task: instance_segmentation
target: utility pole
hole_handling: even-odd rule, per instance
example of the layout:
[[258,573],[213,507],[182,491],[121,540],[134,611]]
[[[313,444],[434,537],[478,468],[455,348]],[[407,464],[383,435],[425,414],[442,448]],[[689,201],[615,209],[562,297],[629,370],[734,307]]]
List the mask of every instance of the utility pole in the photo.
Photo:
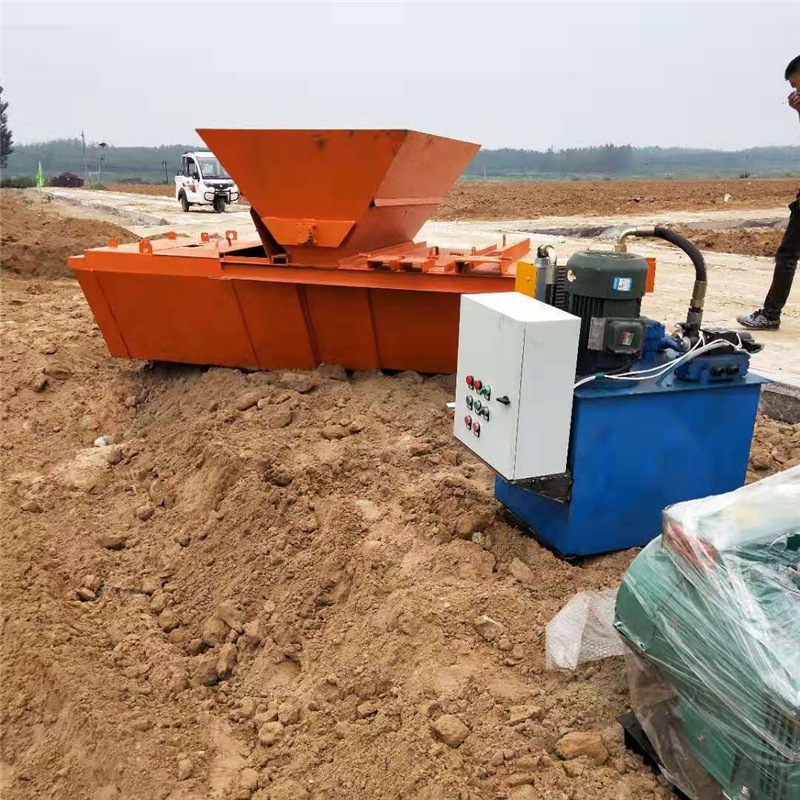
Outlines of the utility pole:
[[84,185],[88,185],[88,165],[86,149],[86,144],[84,131],[82,129],[81,134],[82,145],[84,168]]
[[162,165],[164,166],[165,172],[165,184],[169,184],[168,166],[168,162],[166,160],[162,160]]
[[102,173],[103,167],[105,160],[105,149],[108,144],[104,142],[100,142],[99,145],[101,151],[100,155],[99,166],[98,180],[98,184],[102,184]]

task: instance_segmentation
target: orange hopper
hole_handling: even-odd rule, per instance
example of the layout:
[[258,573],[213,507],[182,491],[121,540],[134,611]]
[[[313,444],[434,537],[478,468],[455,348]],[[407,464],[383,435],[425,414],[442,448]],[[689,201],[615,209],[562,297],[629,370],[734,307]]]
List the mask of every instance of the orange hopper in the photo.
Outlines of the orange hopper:
[[312,368],[323,361],[354,369],[381,368],[427,372],[454,372],[456,362],[460,294],[514,290],[514,263],[529,250],[529,240],[513,246],[460,250],[433,247],[412,240],[477,151],[478,145],[405,130],[203,130],[198,131],[250,202],[257,238],[239,239],[232,230],[223,237],[178,237],[93,249],[69,259],[112,355],[119,357],[233,366],[251,369]]

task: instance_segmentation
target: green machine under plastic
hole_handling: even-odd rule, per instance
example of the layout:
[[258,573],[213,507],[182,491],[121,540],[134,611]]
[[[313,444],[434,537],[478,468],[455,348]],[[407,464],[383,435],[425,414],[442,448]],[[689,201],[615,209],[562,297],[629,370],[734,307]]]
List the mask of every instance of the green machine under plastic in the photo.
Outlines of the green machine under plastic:
[[668,778],[693,800],[798,800],[800,796],[800,466],[727,494],[677,504],[665,510],[663,533],[640,553],[629,568],[618,594],[615,625],[625,641],[633,711],[656,751]]

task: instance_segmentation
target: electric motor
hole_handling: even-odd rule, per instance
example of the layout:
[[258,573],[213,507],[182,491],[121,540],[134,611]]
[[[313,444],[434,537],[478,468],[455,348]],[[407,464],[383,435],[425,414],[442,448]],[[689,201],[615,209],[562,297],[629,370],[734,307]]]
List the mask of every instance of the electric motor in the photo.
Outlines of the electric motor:
[[640,318],[641,302],[646,290],[648,265],[645,259],[635,254],[604,251],[582,251],[572,255],[563,269],[563,309],[582,319],[578,353],[578,372],[587,373],[624,367],[640,354],[644,340],[645,324]]

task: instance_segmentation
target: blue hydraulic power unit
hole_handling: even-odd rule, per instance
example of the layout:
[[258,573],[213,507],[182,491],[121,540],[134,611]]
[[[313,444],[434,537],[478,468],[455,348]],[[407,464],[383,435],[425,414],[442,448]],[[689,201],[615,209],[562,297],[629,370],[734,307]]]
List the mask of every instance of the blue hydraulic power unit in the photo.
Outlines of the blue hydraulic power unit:
[[[564,267],[556,264],[548,247],[538,250],[535,300],[526,300],[539,308],[542,302],[581,320],[576,349],[572,344],[575,378],[563,391],[557,366],[564,361],[564,349],[554,349],[548,338],[557,330],[542,312],[506,314],[503,321],[468,312],[470,330],[464,331],[465,307],[462,301],[457,398],[455,435],[496,472],[495,497],[546,546],[566,557],[587,556],[646,544],[660,533],[662,509],[677,502],[733,491],[744,483],[761,387],[767,380],[749,372],[750,355],[761,349],[746,332],[701,327],[707,275],[703,256],[693,244],[667,227],[657,226],[624,231],[615,251],[588,251],[574,254]],[[630,235],[661,237],[687,252],[695,267],[696,277],[687,319],[669,336],[661,323],[641,316],[649,264],[625,249],[624,240]],[[515,349],[502,340],[502,352],[481,360],[480,342],[508,329],[516,320],[536,331],[522,335],[519,392],[509,370],[494,366]],[[541,357],[532,377],[525,371],[531,352],[554,352],[549,362]],[[561,447],[562,459],[555,474],[536,472],[537,464],[553,465],[552,452]],[[561,420],[555,398],[571,403],[571,416]],[[545,457],[530,460],[531,448],[542,447]],[[518,402],[517,416],[509,423],[514,401]],[[503,438],[513,440],[509,450]]]
[[660,385],[652,381],[632,383],[595,381],[575,389],[567,466],[572,481],[567,492],[550,497],[545,480],[528,488],[496,478],[495,496],[545,544],[563,556],[583,556],[644,545],[660,534],[662,510],[672,503],[728,492],[744,484],[762,378],[751,373],[735,382],[689,382],[669,374]]

